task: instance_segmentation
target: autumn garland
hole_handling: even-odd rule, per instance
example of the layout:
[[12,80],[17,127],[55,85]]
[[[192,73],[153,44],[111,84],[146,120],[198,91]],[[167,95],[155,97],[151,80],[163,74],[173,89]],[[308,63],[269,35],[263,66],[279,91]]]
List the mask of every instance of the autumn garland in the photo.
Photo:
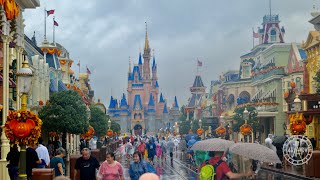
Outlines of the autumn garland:
[[93,138],[93,136],[95,132],[93,127],[91,126],[89,126],[88,131],[86,133],[82,134],[81,133],[81,138],[87,140],[91,140],[89,139]]
[[25,145],[36,144],[41,134],[42,121],[37,115],[30,111],[9,111],[9,114],[4,128],[6,136],[9,140],[15,144]]

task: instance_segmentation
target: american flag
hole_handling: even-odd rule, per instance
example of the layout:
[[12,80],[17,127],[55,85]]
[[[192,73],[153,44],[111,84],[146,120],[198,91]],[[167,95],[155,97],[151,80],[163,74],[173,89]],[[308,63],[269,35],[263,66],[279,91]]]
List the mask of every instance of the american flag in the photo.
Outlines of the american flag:
[[86,67],[87,71],[86,70],[87,74],[89,74],[90,76],[91,72],[88,67]]
[[47,11],[47,16],[52,15],[50,14],[54,14],[55,10],[54,9],[52,10],[47,10],[46,13]]
[[257,33],[253,31],[253,38],[259,38],[259,33]]
[[57,21],[54,20],[54,26],[59,26],[59,23],[58,25]]

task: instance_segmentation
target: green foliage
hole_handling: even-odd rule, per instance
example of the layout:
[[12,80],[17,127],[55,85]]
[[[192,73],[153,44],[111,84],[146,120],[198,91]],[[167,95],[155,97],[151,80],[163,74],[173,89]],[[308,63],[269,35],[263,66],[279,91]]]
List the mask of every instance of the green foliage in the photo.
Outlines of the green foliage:
[[120,132],[121,128],[119,124],[114,121],[111,121],[111,128],[113,132]]
[[316,86],[316,91],[319,95],[320,93],[320,71],[317,72],[315,77],[313,77],[313,80],[317,83]]
[[93,106],[90,106],[91,116],[91,118],[89,122],[92,127],[94,128],[95,132],[95,136],[100,137],[105,135],[107,131],[108,127],[107,120],[108,122],[107,117],[103,111],[97,107]]
[[58,132],[78,134],[86,132],[89,124],[87,117],[87,111],[86,106],[82,100],[81,96],[77,92],[73,91],[62,91],[54,93],[50,96],[49,104],[43,107],[39,112],[39,116],[43,121],[43,128],[49,131],[54,131]]
[[[200,126],[199,127],[199,122],[198,120],[194,120],[192,119],[188,121],[182,121],[180,124],[179,128],[179,132],[182,134],[188,134],[190,129],[191,129],[191,121],[192,123],[192,130],[194,134],[195,132],[195,135]],[[202,121],[202,124],[206,123]]]
[[[243,117],[243,112],[245,109],[245,107],[239,107],[241,108],[237,108],[234,110],[235,114],[233,117],[234,121],[233,126],[233,131],[235,132],[239,132],[240,130],[240,126],[244,124],[245,123],[245,119]],[[247,121],[248,125],[249,123],[255,132],[256,132],[260,130],[260,126],[258,121],[257,114],[255,107],[246,107],[249,113],[249,119]]]

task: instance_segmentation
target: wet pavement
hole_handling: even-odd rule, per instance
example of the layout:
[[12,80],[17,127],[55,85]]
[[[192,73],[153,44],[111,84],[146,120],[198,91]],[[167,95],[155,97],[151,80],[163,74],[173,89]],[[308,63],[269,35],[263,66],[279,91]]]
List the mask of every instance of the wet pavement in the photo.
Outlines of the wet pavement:
[[[178,153],[174,153],[174,158],[172,162],[171,162],[169,157],[168,156],[166,160],[158,160],[156,157],[154,161],[154,166],[157,171],[157,173],[160,177],[163,180],[197,180],[198,174],[195,166],[190,164],[186,159],[184,154],[181,157],[181,152],[176,152]],[[283,174],[278,173],[266,170],[260,170],[258,174],[255,178],[255,179],[272,180],[297,180],[302,178],[295,177],[291,176],[287,176]],[[129,165],[130,163],[129,162],[125,160],[125,158],[118,157],[118,161],[123,165],[125,173],[125,179],[130,179],[128,172]]]

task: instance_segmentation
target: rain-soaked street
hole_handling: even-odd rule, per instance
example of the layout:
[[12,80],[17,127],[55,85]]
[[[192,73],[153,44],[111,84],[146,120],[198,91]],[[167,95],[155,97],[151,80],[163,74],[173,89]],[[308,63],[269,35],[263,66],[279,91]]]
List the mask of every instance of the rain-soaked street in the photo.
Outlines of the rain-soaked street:
[[[169,157],[168,156],[166,161],[158,161],[156,158],[155,161],[154,166],[157,171],[157,173],[161,178],[163,180],[170,180],[168,179],[177,180],[196,180],[198,175],[198,174],[194,166],[189,163],[184,159],[186,158],[181,158],[181,153],[179,152],[174,154],[174,158],[173,162],[171,162]],[[272,180],[297,180],[302,178],[298,178],[277,173],[265,170],[260,170],[258,174],[255,179]],[[119,158],[119,160],[125,169],[125,179],[130,179],[128,172],[129,162],[125,161],[125,159],[123,158]]]

